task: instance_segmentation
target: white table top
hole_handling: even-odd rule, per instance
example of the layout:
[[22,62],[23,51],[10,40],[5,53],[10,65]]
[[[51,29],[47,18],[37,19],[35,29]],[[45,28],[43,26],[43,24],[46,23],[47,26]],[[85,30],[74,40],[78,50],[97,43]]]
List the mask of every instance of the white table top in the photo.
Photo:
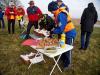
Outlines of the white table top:
[[46,53],[44,49],[37,49],[33,46],[30,46],[33,48],[38,51],[51,58],[53,58],[64,53],[73,49],[73,46],[71,45],[67,45],[67,43],[65,48],[57,48],[57,52],[53,53]]

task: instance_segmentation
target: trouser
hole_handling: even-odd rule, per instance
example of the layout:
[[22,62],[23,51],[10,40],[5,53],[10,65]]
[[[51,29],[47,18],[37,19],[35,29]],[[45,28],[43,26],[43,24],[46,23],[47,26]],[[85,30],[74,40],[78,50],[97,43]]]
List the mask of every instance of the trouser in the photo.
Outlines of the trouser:
[[[61,59],[63,60],[64,66],[64,67],[68,67],[69,65],[70,63],[71,65],[71,58],[72,60],[71,54],[72,56],[72,50],[68,51],[62,54]],[[73,45],[73,42],[74,38],[66,38],[66,44]]]
[[11,28],[12,28],[12,32],[14,35],[15,29],[15,20],[10,19],[9,21],[8,19],[8,31],[9,35],[11,32]]
[[29,38],[30,31],[33,25],[34,25],[34,28],[37,29],[38,29],[38,21],[32,22],[29,21],[27,28],[27,33],[26,38]]
[[81,48],[87,48],[89,45],[90,38],[91,34],[91,32],[85,32],[81,31]]
[[19,19],[18,21],[20,30],[22,28],[20,23],[22,19],[23,22],[23,16],[20,21]]
[[[2,19],[4,18],[0,19],[0,28],[4,29],[5,27],[4,19]],[[2,25],[1,23],[2,21]]]

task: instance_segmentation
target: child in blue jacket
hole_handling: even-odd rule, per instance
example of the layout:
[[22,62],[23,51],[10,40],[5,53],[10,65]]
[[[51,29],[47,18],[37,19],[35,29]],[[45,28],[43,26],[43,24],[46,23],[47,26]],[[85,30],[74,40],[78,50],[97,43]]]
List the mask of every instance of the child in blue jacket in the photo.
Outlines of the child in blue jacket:
[[[3,13],[1,6],[0,8],[0,27],[1,29],[1,26],[3,31],[5,27],[4,20],[3,15],[4,17],[4,11]],[[2,26],[1,24],[2,21]]]
[[[66,10],[66,9],[59,8],[57,2],[51,1],[53,2],[49,3],[48,8],[49,11],[55,15],[55,20],[57,25],[59,25],[51,32],[54,34],[60,34],[65,33],[66,37],[66,44],[72,45],[73,41],[74,38],[75,40],[76,35],[76,31],[75,27],[72,22],[70,16]],[[64,69],[67,69],[68,68],[70,63],[71,63],[71,51],[68,51],[64,53],[64,55],[63,53],[61,58],[63,61],[64,65]]]

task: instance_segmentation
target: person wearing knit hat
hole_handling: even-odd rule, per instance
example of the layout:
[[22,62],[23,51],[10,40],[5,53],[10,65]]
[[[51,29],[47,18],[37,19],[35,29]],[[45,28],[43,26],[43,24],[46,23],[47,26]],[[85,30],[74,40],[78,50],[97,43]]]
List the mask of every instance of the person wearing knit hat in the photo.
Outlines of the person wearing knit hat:
[[[11,28],[12,28],[12,32],[14,34],[15,31],[15,19],[16,19],[17,11],[16,11],[16,8],[14,2],[11,1],[11,2],[9,2],[9,6],[8,7],[6,7],[5,14],[7,16],[7,20],[8,20],[8,32],[10,34],[11,33]],[[12,27],[11,26],[12,26]]]
[[51,1],[53,2],[49,3],[48,7],[48,11],[52,12],[58,9],[59,8],[57,3],[55,1]]
[[34,25],[34,29],[38,29],[38,27],[39,15],[42,14],[41,10],[36,6],[34,5],[34,1],[32,0],[28,3],[29,5],[28,9],[27,7],[27,11],[29,22],[27,28],[27,32],[26,39],[30,38],[29,37],[30,31],[33,25]]
[[[75,27],[72,22],[70,16],[66,10],[58,7],[58,6],[57,2],[53,1],[49,3],[48,7],[48,11],[49,11],[54,14],[55,19],[57,27],[52,30],[51,34],[60,34],[64,33],[66,36],[66,44],[72,45],[73,41],[71,40],[75,39],[76,35],[76,31]],[[69,66],[71,62],[71,51],[69,51],[65,52],[64,54],[62,54],[61,58],[64,63],[64,69],[66,70]]]
[[65,8],[69,13],[69,9],[68,6],[64,4],[62,0],[58,0],[56,1],[59,7],[59,8],[64,7],[65,7]]

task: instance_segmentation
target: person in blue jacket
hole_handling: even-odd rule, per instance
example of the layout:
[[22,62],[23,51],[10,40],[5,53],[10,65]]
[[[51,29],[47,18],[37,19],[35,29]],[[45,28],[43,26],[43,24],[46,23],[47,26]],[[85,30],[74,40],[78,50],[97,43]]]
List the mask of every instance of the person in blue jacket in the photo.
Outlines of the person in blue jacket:
[[[52,31],[53,34],[60,34],[65,33],[66,35],[66,44],[72,45],[72,40],[75,39],[76,34],[76,30],[71,20],[70,16],[66,10],[67,9],[62,9],[61,7],[61,10],[58,6],[57,2],[53,1],[49,3],[48,7],[48,11],[50,11],[53,15],[54,13],[56,23],[57,25],[57,27],[53,30]],[[68,51],[63,54],[62,55],[61,59],[63,60],[64,64],[64,69],[67,69],[68,68],[70,63],[71,63],[71,51]]]
[[[4,11],[3,13],[1,6],[0,9],[0,29],[1,27],[3,31],[5,27],[4,20],[3,15],[4,17]],[[1,24],[2,21],[2,26]]]

